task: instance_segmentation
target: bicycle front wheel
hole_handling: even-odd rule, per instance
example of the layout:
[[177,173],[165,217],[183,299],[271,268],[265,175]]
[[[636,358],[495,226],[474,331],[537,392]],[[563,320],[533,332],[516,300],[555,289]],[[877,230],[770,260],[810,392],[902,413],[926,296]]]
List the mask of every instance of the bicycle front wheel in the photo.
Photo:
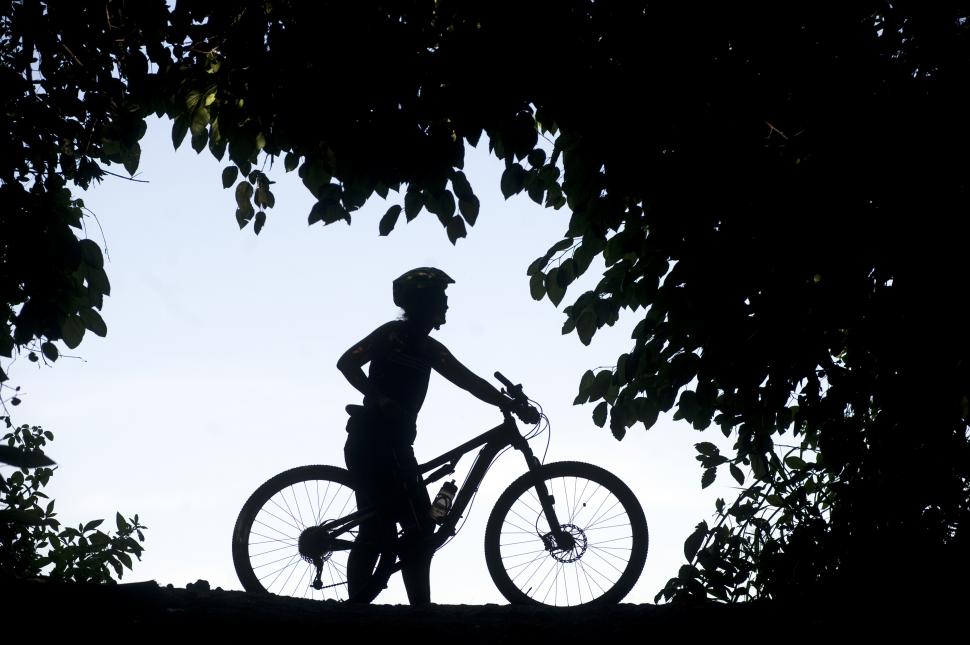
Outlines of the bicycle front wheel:
[[[313,585],[317,567],[301,558],[298,548],[299,537],[307,529],[356,512],[356,497],[349,473],[343,469],[322,464],[295,468],[276,475],[257,489],[244,505],[235,524],[232,542],[233,561],[238,578],[246,591],[323,600],[347,600],[347,558],[350,550],[339,550],[323,554],[323,564],[319,589]],[[337,537],[347,540],[355,540],[355,529]]]
[[[594,606],[617,603],[632,589],[644,566],[648,548],[648,529],[642,508],[632,491],[616,476],[599,467],[579,462],[560,462],[544,466],[535,473],[527,473],[513,482],[500,497],[489,518],[485,535],[485,556],[490,575],[501,593],[512,603],[567,607],[576,606]],[[536,490],[536,474],[554,498],[554,507],[561,529],[571,537],[568,545],[558,544],[541,507]]]

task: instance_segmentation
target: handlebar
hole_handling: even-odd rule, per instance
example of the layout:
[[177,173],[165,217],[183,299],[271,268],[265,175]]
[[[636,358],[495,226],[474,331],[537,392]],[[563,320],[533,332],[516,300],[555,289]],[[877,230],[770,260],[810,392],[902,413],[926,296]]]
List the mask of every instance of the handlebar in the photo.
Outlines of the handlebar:
[[505,387],[505,392],[513,401],[517,407],[514,411],[519,418],[528,423],[538,423],[541,414],[530,405],[528,397],[524,394],[521,384],[515,385],[507,378],[499,372],[494,373],[495,378]]
[[506,393],[517,402],[522,403],[527,403],[528,399],[524,393],[521,384],[515,385],[507,378],[499,372],[497,370],[494,374],[495,378],[506,388]]

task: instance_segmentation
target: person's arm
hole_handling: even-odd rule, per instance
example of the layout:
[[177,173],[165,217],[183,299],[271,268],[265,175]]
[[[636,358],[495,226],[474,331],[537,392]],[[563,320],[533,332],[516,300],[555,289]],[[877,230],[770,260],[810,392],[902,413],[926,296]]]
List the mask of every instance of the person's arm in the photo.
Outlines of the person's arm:
[[387,323],[375,330],[362,340],[350,348],[338,359],[336,367],[345,377],[349,383],[366,397],[371,397],[379,401],[382,397],[380,392],[375,391],[370,381],[362,369],[364,365],[371,361],[375,348],[387,334]]
[[444,345],[429,337],[428,342],[432,366],[438,373],[457,386],[467,391],[477,398],[485,402],[496,406],[504,410],[513,410],[513,402],[487,381],[475,374],[456,359]]

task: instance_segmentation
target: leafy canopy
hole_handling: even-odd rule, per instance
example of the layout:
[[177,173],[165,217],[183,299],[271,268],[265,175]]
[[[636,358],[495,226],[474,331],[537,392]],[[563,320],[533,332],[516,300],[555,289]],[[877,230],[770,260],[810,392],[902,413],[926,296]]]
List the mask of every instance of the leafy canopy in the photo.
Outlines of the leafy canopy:
[[[54,509],[55,503],[44,491],[55,470],[47,464],[32,469],[25,465],[6,476],[0,474],[0,579],[34,577],[43,574],[55,581],[90,582],[105,583],[113,581],[113,575],[121,580],[125,568],[130,570],[133,566],[132,557],[140,558],[144,536],[138,515],[127,519],[116,512],[116,532],[106,532],[100,528],[105,520],[99,519],[79,524],[76,528],[62,525]],[[4,447],[32,456],[34,463],[49,462],[41,451],[55,435],[37,426],[22,425],[3,435]]]
[[[308,223],[348,222],[371,195],[399,195],[378,226],[382,235],[427,209],[455,243],[479,217],[479,202],[463,169],[464,148],[484,137],[505,168],[500,185],[507,198],[519,193],[564,213],[564,239],[528,268],[532,295],[559,305],[596,256],[607,264],[599,284],[566,304],[564,329],[585,343],[627,310],[640,317],[629,349],[611,369],[583,375],[576,401],[594,403],[593,420],[620,438],[637,422],[648,428],[666,411],[702,430],[713,425],[736,440],[734,455],[722,456],[708,443],[697,444],[707,486],[725,465],[740,485],[753,476],[736,503],[720,505],[716,526],[702,524],[684,547],[690,563],[665,590],[666,597],[709,595],[725,599],[784,594],[799,587],[894,579],[889,563],[903,547],[967,563],[969,350],[960,300],[966,280],[968,144],[966,79],[969,65],[967,13],[939,3],[745,4],[610,3],[575,0],[476,3],[420,0],[399,3],[267,2],[48,2],[2,2],[0,175],[3,318],[0,355],[37,347],[53,361],[58,340],[73,348],[85,332],[105,333],[98,311],[109,287],[98,245],[76,237],[84,213],[70,186],[86,188],[113,163],[134,174],[147,115],[171,118],[173,141],[224,162],[223,185],[233,190],[236,220],[260,233],[275,203],[272,173],[296,171],[316,199]],[[555,141],[549,154],[538,143],[540,134]]]

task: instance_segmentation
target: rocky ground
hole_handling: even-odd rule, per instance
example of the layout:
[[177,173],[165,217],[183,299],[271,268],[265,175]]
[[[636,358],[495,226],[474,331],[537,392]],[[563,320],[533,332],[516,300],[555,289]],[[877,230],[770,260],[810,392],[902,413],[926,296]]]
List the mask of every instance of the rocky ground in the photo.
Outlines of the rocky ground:
[[108,585],[76,585],[37,580],[0,583],[0,607],[5,633],[18,625],[37,635],[65,634],[110,637],[112,642],[181,635],[257,638],[305,635],[326,642],[345,637],[366,643],[448,639],[461,645],[529,642],[534,643],[590,642],[596,645],[650,642],[660,638],[716,638],[720,641],[826,642],[834,636],[886,634],[918,627],[922,640],[931,633],[946,633],[949,627],[936,616],[883,610],[875,607],[802,603],[798,607],[768,602],[736,605],[704,604],[689,606],[621,605],[595,610],[557,610],[512,606],[431,605],[425,608],[380,605],[358,606],[211,589],[203,580],[183,588],[161,587],[154,582]]

